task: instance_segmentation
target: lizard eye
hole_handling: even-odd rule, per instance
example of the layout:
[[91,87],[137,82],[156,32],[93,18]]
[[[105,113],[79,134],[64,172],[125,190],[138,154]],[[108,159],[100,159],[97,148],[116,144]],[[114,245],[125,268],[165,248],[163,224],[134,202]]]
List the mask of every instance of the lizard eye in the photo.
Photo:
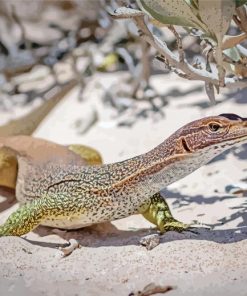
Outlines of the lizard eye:
[[212,132],[217,132],[221,127],[221,125],[217,123],[211,123],[210,122],[209,127]]

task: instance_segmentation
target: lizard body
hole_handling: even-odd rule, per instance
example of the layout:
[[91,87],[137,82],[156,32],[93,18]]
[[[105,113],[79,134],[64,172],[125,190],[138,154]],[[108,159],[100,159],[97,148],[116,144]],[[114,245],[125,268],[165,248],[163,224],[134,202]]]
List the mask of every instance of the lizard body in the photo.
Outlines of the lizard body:
[[184,230],[187,226],[173,218],[165,201],[159,194],[161,189],[192,172],[208,162],[217,155],[235,145],[241,144],[247,141],[247,120],[236,115],[230,114],[208,117],[193,122],[184,126],[155,148],[146,153],[124,161],[105,165],[94,166],[59,164],[51,162],[34,166],[31,161],[27,161],[23,155],[18,154],[19,169],[16,188],[17,197],[24,205],[10,216],[4,225],[0,227],[0,235],[21,235],[28,232],[40,224],[64,228],[76,228],[106,221],[110,221],[141,212],[148,220],[157,225],[161,231],[173,229]]

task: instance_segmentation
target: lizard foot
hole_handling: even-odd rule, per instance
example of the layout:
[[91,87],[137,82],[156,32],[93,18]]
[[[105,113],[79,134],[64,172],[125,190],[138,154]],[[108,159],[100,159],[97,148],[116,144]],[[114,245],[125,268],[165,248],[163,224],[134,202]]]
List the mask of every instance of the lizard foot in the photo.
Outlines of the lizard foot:
[[[177,220],[173,217],[168,205],[165,200],[161,195],[160,193],[155,193],[151,198],[151,202],[149,206],[144,213],[142,211],[142,215],[150,222],[156,225],[161,234],[162,234],[168,231],[173,231],[180,232],[187,231],[191,232],[195,234],[198,234],[195,229],[197,227],[194,227],[195,223],[191,224],[185,224]],[[197,223],[197,226],[199,226],[199,223]]]
[[61,247],[60,246],[59,251],[61,251],[58,256],[65,257],[71,254],[75,249],[80,248],[79,242],[78,241],[74,239],[70,239],[68,243],[69,243],[69,245],[65,247]]
[[171,221],[165,222],[162,228],[163,229],[159,229],[161,233],[163,233],[169,231],[175,231],[180,233],[183,232],[190,232],[195,234],[199,234],[201,232],[198,230],[203,229],[210,230],[211,228],[197,221],[193,221],[193,223],[189,224],[185,224],[173,218],[171,218]]
[[173,231],[181,233],[181,232],[186,231],[190,231],[192,232],[193,230],[189,228],[192,228],[190,224],[185,224],[173,218],[169,221],[165,221],[165,223],[159,223],[158,228],[161,233],[164,233],[169,231]]

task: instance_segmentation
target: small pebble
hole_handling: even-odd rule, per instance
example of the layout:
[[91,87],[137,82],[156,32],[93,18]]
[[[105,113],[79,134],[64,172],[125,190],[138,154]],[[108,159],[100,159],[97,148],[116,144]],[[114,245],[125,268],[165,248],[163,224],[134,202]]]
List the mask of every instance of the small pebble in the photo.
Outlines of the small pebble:
[[140,239],[140,244],[146,247],[147,250],[151,250],[157,246],[159,245],[160,241],[160,236],[157,234],[150,234],[152,235],[148,235]]

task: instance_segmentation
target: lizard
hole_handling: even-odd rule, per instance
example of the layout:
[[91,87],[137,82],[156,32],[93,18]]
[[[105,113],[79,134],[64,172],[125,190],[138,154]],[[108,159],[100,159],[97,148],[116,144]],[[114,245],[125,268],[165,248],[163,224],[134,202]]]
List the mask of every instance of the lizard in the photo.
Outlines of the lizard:
[[123,161],[109,164],[89,166],[81,165],[57,165],[53,162],[39,167],[26,161],[23,155],[17,154],[19,169],[18,176],[25,175],[23,179],[17,181],[16,186],[17,198],[24,204],[8,217],[6,221],[0,228],[0,236],[21,236],[31,231],[40,224],[67,229],[74,229],[98,223],[115,220],[139,213],[152,223],[156,225],[161,233],[171,230],[180,231],[186,230],[191,226],[179,221],[174,218],[165,200],[160,193],[163,188],[193,172],[224,151],[247,142],[247,119],[234,114],[222,114],[218,116],[211,116],[196,120],[182,127],[156,147],[148,152]]
[[[17,181],[18,169],[18,162],[17,155],[18,151],[23,155],[32,160],[32,164],[39,167],[42,163],[53,162],[59,165],[73,164],[82,165],[93,165],[102,164],[102,157],[99,152],[92,148],[85,145],[77,144],[73,144],[65,146],[46,140],[24,135],[18,135],[14,136],[0,136],[0,187],[15,190]],[[19,179],[23,177],[20,175]]]

